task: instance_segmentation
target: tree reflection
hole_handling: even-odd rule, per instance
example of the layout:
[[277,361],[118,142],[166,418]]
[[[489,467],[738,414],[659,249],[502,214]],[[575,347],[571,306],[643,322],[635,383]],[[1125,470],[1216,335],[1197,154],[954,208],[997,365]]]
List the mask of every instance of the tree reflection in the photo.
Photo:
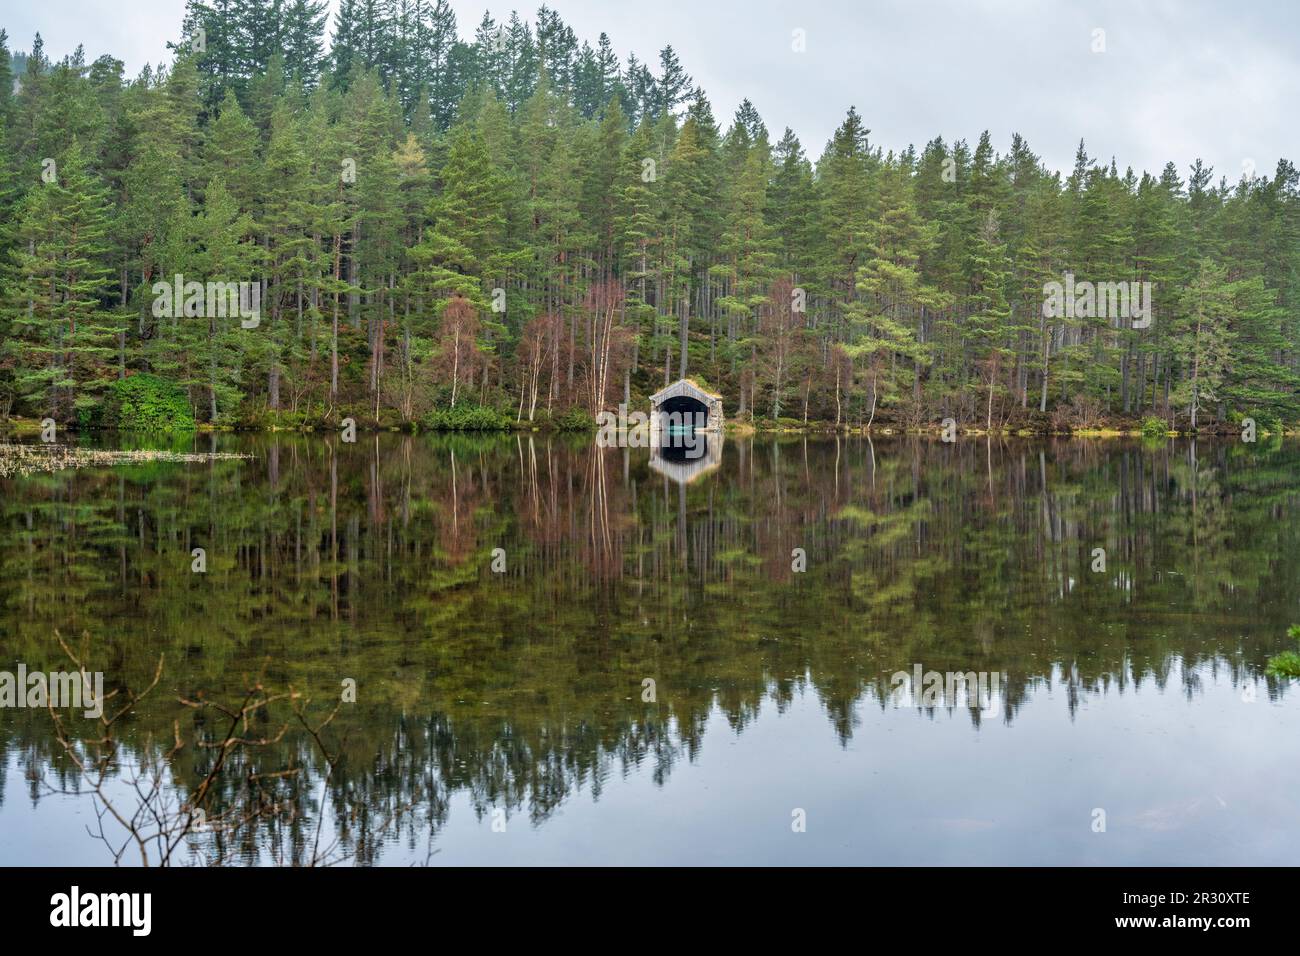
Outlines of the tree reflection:
[[[338,755],[331,771],[299,727],[216,780],[216,803],[237,801],[247,774],[302,768],[303,783],[276,795],[294,808],[241,835],[240,859],[307,859],[311,824],[327,818],[342,846],[365,863],[390,839],[416,846],[445,822],[453,793],[466,793],[478,814],[500,806],[537,824],[582,789],[598,796],[609,777],[645,767],[660,784],[700,750],[709,714],[719,712],[740,732],[767,706],[785,710],[799,693],[815,693],[840,741],[852,739],[862,707],[891,707],[889,675],[922,662],[927,669],[1005,673],[997,720],[1011,721],[1039,686],[1062,687],[1072,715],[1086,695],[1181,683],[1189,697],[1204,674],[1283,691],[1262,667],[1283,646],[1300,576],[1300,452],[1292,445],[980,441],[728,439],[716,467],[700,479],[679,484],[652,467],[649,450],[598,448],[586,440],[527,433],[502,437],[377,436],[354,443],[278,435],[199,437],[204,449],[251,451],[256,459],[183,466],[155,463],[0,480],[0,651],[32,669],[58,669],[56,633],[89,633],[109,687],[144,687],[161,655],[169,662],[161,687],[133,712],[123,746],[141,758],[149,740],[169,741],[175,720],[195,733],[209,733],[179,700],[238,694],[253,675],[329,702],[347,677],[359,690],[326,731],[325,752]],[[75,784],[44,712],[0,710],[0,774],[15,755],[39,800],[41,778]],[[206,771],[199,756],[182,749],[170,768],[179,791]],[[947,702],[933,709],[979,724],[991,716]],[[191,548],[207,549],[208,573],[191,573]],[[1090,570],[1094,548],[1106,550],[1106,572]],[[643,678],[656,680],[657,700],[641,701]],[[505,572],[492,571],[492,549],[505,549]],[[805,550],[807,571],[792,568],[793,548]]]

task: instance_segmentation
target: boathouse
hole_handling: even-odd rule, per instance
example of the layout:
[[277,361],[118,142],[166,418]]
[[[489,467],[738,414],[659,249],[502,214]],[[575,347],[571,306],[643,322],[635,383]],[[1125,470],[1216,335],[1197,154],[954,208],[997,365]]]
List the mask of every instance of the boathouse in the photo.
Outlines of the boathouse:
[[683,423],[699,421],[701,415],[706,423],[705,430],[709,432],[721,432],[723,425],[722,397],[718,394],[706,391],[690,379],[680,379],[650,396],[651,428],[656,431],[665,420],[662,416],[676,414],[678,420]]

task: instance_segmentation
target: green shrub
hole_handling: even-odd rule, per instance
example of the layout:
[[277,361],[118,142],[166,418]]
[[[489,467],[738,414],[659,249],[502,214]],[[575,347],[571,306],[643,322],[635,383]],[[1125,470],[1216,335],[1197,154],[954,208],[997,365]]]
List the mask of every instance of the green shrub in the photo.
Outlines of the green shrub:
[[422,418],[421,425],[425,429],[435,431],[499,431],[512,429],[513,422],[510,416],[489,407],[463,403],[458,406],[433,410]]
[[164,433],[193,432],[196,426],[191,406],[183,389],[170,381],[151,374],[141,373],[112,383],[106,394],[98,422],[105,429],[145,433]]
[[306,411],[296,411],[280,409],[275,411],[267,410],[261,423],[261,427],[270,429],[293,430],[301,430],[313,424],[313,420]]
[[552,423],[557,430],[565,432],[577,432],[594,430],[595,422],[591,415],[583,409],[574,407],[569,409],[553,418]]
[[1141,426],[1141,433],[1144,438],[1158,438],[1162,439],[1166,437],[1168,429],[1166,422],[1162,419],[1150,416],[1143,419]]
[[1254,415],[1256,426],[1258,432],[1273,435],[1281,434],[1283,430],[1283,426],[1282,421],[1279,415],[1269,412],[1265,412]]
[[103,427],[104,406],[101,402],[90,400],[78,400],[73,408],[76,415],[77,430],[82,432],[98,430]]
[[[1269,674],[1277,677],[1300,678],[1300,653],[1293,651],[1284,651],[1268,660],[1266,669]],[[1292,638],[1300,642],[1300,625],[1292,625],[1289,629],[1288,634]]]
[[801,419],[783,416],[774,420],[767,416],[755,417],[753,424],[757,430],[766,431],[774,431],[794,429],[802,429],[803,423]]

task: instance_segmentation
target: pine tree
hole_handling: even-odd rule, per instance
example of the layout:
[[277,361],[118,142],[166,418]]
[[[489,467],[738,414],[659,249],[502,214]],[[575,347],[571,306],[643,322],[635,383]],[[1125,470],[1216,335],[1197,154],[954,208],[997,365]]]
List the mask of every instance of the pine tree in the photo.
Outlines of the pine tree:
[[[922,256],[934,245],[938,228],[923,223],[916,211],[909,170],[902,162],[887,163],[880,171],[879,212],[871,227],[869,258],[857,271],[856,290],[863,295],[847,307],[848,334],[844,352],[867,376],[869,389],[866,422],[870,428],[879,405],[895,400],[908,375],[928,361],[928,353],[919,338],[923,313],[947,307],[949,297],[939,290],[923,283],[919,264]],[[906,366],[899,364],[898,359],[909,360]]]
[[329,60],[331,64],[332,84],[336,89],[346,89],[361,58],[359,47],[358,0],[341,0],[335,16]]
[[766,215],[779,246],[779,261],[783,269],[789,273],[795,286],[801,286],[811,278],[815,270],[814,237],[817,198],[813,178],[813,169],[793,131],[787,128],[774,151],[775,174],[768,192],[770,202]]
[[228,92],[242,94],[247,76],[244,62],[246,55],[242,47],[239,19],[243,10],[243,0],[187,0],[185,16],[182,23],[182,39],[173,46],[179,54],[193,56],[200,78],[200,95],[206,108],[215,109],[223,100]]
[[505,23],[498,25],[487,11],[475,31],[473,73],[469,84],[470,88],[479,87],[489,90],[498,98],[504,98],[509,74],[508,34]]
[[305,89],[311,90],[320,78],[325,65],[324,42],[328,5],[324,0],[289,0],[285,13],[285,22],[282,32],[285,69],[289,75],[297,77]]
[[837,129],[819,163],[818,170],[819,201],[818,228],[821,238],[818,251],[819,272],[814,280],[817,286],[831,301],[832,337],[843,341],[845,311],[855,298],[857,271],[868,258],[871,227],[875,206],[872,172],[875,165],[867,139],[869,133],[855,109],[851,108],[843,124]]
[[618,216],[620,207],[621,169],[628,138],[626,120],[616,97],[611,97],[593,137],[594,142],[582,182],[582,208],[585,219],[590,224],[594,246],[596,272],[602,278],[612,277],[618,262]]
[[653,99],[655,114],[659,116],[675,113],[680,104],[685,103],[692,91],[692,79],[684,70],[672,46],[668,45],[660,51],[660,74],[656,79],[653,90]]
[[1271,423],[1294,418],[1300,409],[1296,398],[1300,392],[1300,377],[1280,361],[1288,342],[1284,328],[1285,310],[1278,305],[1278,293],[1268,288],[1262,275],[1232,282],[1228,287],[1231,297],[1228,318],[1231,328],[1231,358],[1224,376],[1222,398],[1227,408],[1246,416],[1265,418]]
[[626,97],[622,107],[631,124],[639,124],[647,120],[653,121],[658,118],[659,97],[655,79],[646,65],[640,62],[634,54],[629,54],[622,81],[622,87]]
[[8,37],[4,29],[0,27],[0,123],[8,124],[11,120],[14,107],[13,87],[14,83],[14,77],[11,65],[11,58],[7,43]]
[[[235,421],[248,367],[265,357],[267,342],[259,326],[245,329],[240,315],[220,315],[204,301],[200,310],[187,294],[180,314],[173,313],[162,325],[171,332],[160,336],[154,362],[192,391],[198,407],[206,406],[208,420],[215,422]],[[256,271],[264,256],[255,241],[253,218],[241,210],[221,179],[210,181],[200,213],[179,227],[183,244],[177,268],[187,283],[258,283]]]
[[251,211],[264,189],[258,156],[259,136],[257,129],[241,107],[233,91],[228,91],[218,113],[210,125],[203,145],[202,176],[205,183],[217,178],[232,186],[227,187],[236,198],[244,211]]
[[505,30],[505,55],[506,61],[502,83],[502,98],[511,113],[517,112],[533,93],[537,86],[539,71],[545,70],[537,44],[534,40],[530,26],[513,13]]
[[421,20],[421,44],[418,56],[424,70],[423,78],[428,90],[431,117],[437,129],[444,130],[451,125],[455,109],[468,78],[464,73],[471,49],[458,41],[455,15],[447,0],[433,0],[431,5],[426,6],[427,16]]
[[575,60],[578,48],[577,39],[572,29],[564,24],[557,13],[543,5],[537,12],[537,48],[541,67],[546,73],[554,89],[566,96],[573,88]]
[[[688,116],[679,132],[668,160],[664,181],[666,212],[663,252],[663,283],[664,301],[658,305],[666,319],[674,318],[678,331],[678,377],[685,377],[688,371],[690,320],[694,305],[692,298],[696,272],[705,257],[707,226],[706,207],[712,203],[714,193],[709,188],[709,153],[706,133],[694,116]],[[671,363],[665,362],[665,385],[671,380]]]
[[16,246],[4,304],[9,332],[3,347],[5,364],[14,368],[13,387],[19,399],[65,423],[92,410],[113,374],[112,365],[121,320],[105,307],[104,299],[111,285],[108,235],[111,213],[108,197],[86,160],[81,145],[75,141],[57,160],[57,175],[29,191],[17,210]]
[[1233,292],[1224,267],[1204,258],[1198,265],[1198,270],[1184,292],[1180,303],[1181,313],[1172,338],[1174,356],[1183,368],[1183,377],[1170,396],[1174,403],[1186,409],[1189,427],[1195,431],[1204,421],[1203,411],[1214,406],[1222,397],[1221,390],[1227,378],[1232,346],[1232,334],[1229,317],[1233,312]]
[[505,227],[503,177],[496,171],[482,134],[469,123],[453,128],[447,163],[441,171],[442,191],[430,204],[428,214],[432,224],[420,242],[408,252],[415,267],[410,278],[413,292],[431,307],[454,296],[459,296],[478,309],[489,308],[483,282],[489,260],[501,244]]
[[[658,162],[654,156],[653,131],[649,122],[642,122],[627,142],[616,187],[616,207],[614,229],[621,255],[622,271],[629,293],[626,313],[639,329],[655,315],[655,290],[660,274],[659,261],[662,236],[657,214],[662,201],[658,173]],[[652,346],[656,331],[651,329]]]
[[274,412],[282,407],[281,385],[285,369],[297,365],[302,352],[304,321],[310,321],[310,288],[325,267],[319,256],[319,240],[305,229],[312,220],[314,197],[313,176],[303,144],[304,127],[284,103],[276,108],[265,160],[265,189],[260,206],[260,231],[264,245],[263,275],[266,283],[260,336],[266,345],[265,375],[267,382],[267,405]]
[[765,132],[747,99],[738,110],[725,144],[729,162],[722,213],[722,233],[717,247],[719,262],[710,269],[711,276],[722,283],[722,293],[715,302],[726,322],[726,355],[732,370],[745,358],[743,351],[732,348],[738,339],[747,339],[758,323],[760,310],[767,301],[769,288],[773,280],[776,247],[766,215],[769,207],[768,185],[772,178],[771,158]]
[[[170,73],[134,90],[134,138],[126,149],[130,159],[121,174],[121,196],[115,228],[125,302],[123,308],[138,339],[155,345],[158,321],[152,312],[154,282],[172,280],[177,273],[184,273],[185,236],[193,211],[191,203],[202,195],[205,176],[200,156],[202,135],[197,124],[201,106],[198,68],[191,53],[180,56]],[[256,167],[244,166],[237,175],[248,175]]]

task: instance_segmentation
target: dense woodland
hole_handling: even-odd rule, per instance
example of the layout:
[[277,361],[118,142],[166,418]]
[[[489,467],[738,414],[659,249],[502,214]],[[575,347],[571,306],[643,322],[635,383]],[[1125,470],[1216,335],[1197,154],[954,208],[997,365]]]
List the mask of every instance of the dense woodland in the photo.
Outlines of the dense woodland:
[[[1076,428],[1155,416],[1178,428],[1226,426],[1247,415],[1266,425],[1300,418],[1300,175],[1291,162],[1232,181],[1197,161],[1141,173],[1079,151],[1069,174],[1047,170],[1019,134],[999,153],[991,136],[889,149],[870,140],[869,117],[852,108],[815,159],[789,128],[776,136],[749,101],[721,121],[669,46],[654,65],[618,56],[608,36],[582,41],[551,9],[497,23],[486,14],[467,43],[444,0],[344,0],[331,24],[320,0],[191,0],[169,64],[128,79],[118,59],[50,58],[38,35],[20,56],[0,30],[0,415],[100,423],[107,398],[133,378],[182,400],[186,417],[219,425],[420,424],[432,427],[574,424],[686,375],[723,394],[729,420],[921,426],[949,417],[976,428]],[[1044,285],[1069,273],[1084,281],[1152,283],[1154,319],[1146,329],[1118,317],[1044,317]],[[157,314],[155,283],[184,281],[260,283],[260,324],[250,329],[231,317]]]

